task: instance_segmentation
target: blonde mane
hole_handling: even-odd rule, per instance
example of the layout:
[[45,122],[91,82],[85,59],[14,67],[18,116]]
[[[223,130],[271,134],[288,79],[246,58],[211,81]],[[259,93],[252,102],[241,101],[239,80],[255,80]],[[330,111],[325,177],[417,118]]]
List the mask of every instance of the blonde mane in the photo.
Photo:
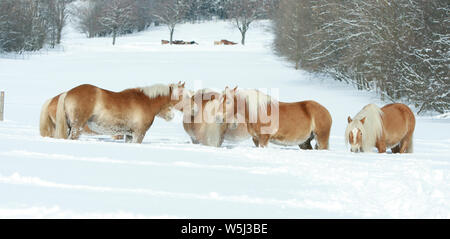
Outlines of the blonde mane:
[[168,96],[170,93],[170,88],[168,85],[160,84],[156,84],[151,86],[145,87],[141,87],[137,88],[139,89],[146,95],[150,98],[152,99],[157,97],[160,96]]
[[[369,104],[364,107],[353,119],[348,125],[345,132],[346,145],[349,141],[349,135],[351,131],[355,128],[360,129],[362,134],[362,143],[361,147],[364,152],[370,152],[375,145],[378,138],[380,138],[383,132],[383,128],[382,117],[381,119],[383,113],[379,107],[374,104]],[[365,118],[364,124],[360,121]]]
[[245,100],[245,105],[248,110],[250,119],[257,119],[258,115],[258,112],[261,112],[261,114],[266,114],[267,109],[267,105],[271,105],[272,99],[270,96],[263,93],[259,91],[254,89],[248,90],[242,90],[240,88],[236,94],[238,101]]

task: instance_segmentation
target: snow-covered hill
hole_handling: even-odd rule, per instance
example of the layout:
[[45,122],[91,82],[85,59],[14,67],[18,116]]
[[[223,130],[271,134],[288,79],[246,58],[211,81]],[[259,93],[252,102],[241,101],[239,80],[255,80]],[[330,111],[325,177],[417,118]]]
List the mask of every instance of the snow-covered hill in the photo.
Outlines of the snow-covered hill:
[[[176,28],[175,39],[194,40],[200,45],[173,46],[161,45],[159,40],[168,38],[167,27],[154,28],[145,32],[118,38],[116,46],[112,47],[110,38],[87,39],[81,34],[69,29],[65,35],[62,51],[44,51],[22,59],[0,58],[0,87],[6,91],[5,121],[0,123],[0,217],[13,218],[70,218],[74,217],[165,218],[338,218],[355,217],[450,218],[450,120],[446,118],[418,118],[415,135],[415,153],[402,155],[368,153],[355,155],[346,148],[343,135],[349,115],[353,116],[366,104],[372,102],[382,105],[373,93],[357,91],[326,78],[295,70],[269,50],[273,35],[267,31],[268,22],[261,22],[248,33],[246,46],[214,46],[213,41],[223,39],[239,41],[240,33],[225,22],[208,22],[200,24],[184,24]],[[295,147],[281,147],[273,145],[265,149],[255,148],[250,140],[239,145],[226,144],[221,148],[192,145],[182,127],[180,115],[172,123],[158,119],[147,133],[144,143],[140,145],[113,141],[108,136],[84,137],[78,141],[58,140],[40,137],[38,131],[39,111],[45,100],[82,83],[89,83],[113,90],[163,83],[177,82],[181,80],[190,88],[208,87],[220,90],[227,86],[238,86],[242,88],[278,88],[281,101],[297,101],[313,99],[327,107],[333,118],[329,151],[302,151]]]

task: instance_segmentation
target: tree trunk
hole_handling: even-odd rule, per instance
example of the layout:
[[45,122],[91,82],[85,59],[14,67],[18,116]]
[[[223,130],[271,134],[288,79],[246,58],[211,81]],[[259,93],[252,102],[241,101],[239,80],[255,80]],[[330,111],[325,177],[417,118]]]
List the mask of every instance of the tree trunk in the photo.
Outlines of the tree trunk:
[[116,30],[113,30],[113,43],[112,43],[114,47],[116,40]]
[[170,31],[170,45],[172,45],[173,39],[174,28],[171,28]]
[[61,42],[62,28],[61,24],[60,26],[58,26],[57,32],[57,36],[56,43],[58,46]]
[[242,39],[241,40],[241,44],[244,45],[245,45],[245,41],[246,31],[241,31]]

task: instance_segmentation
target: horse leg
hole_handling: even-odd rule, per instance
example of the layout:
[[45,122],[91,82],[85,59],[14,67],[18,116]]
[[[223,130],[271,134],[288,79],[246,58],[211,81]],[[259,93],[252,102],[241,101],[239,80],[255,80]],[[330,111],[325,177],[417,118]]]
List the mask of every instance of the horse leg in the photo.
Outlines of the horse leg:
[[330,132],[328,131],[326,132],[318,132],[315,136],[317,144],[316,145],[316,149],[322,150],[330,148],[329,147],[329,138]]
[[398,145],[392,148],[391,149],[392,153],[399,153],[400,151],[400,144],[398,144]]
[[136,131],[138,132],[133,132],[132,137],[132,143],[136,143],[141,144],[145,136],[145,130],[144,132],[140,131]]
[[113,138],[111,139],[118,140],[123,140],[124,139],[124,135],[115,135],[111,137]]
[[252,141],[253,141],[256,147],[259,147],[259,139],[256,137],[252,137]]
[[412,134],[408,134],[401,140],[400,144],[400,148],[399,153],[412,153]]
[[384,139],[377,139],[376,143],[376,147],[379,153],[385,153],[386,151],[386,145]]
[[136,143],[137,143],[141,144],[144,138],[146,133],[151,126],[153,122],[154,118],[154,115],[153,117],[148,124],[146,123],[142,123],[134,130],[133,131],[132,135],[133,141],[131,142]]
[[127,143],[131,143],[133,139],[134,138],[130,135],[125,135],[125,142]]
[[200,142],[192,137],[190,137],[193,144],[199,144]]
[[311,142],[314,137],[314,135],[315,134],[311,133],[310,137],[304,142],[303,143],[299,145],[300,149],[307,150],[311,150],[313,149],[311,145]]
[[263,147],[264,148],[268,146],[268,142],[269,142],[270,135],[266,134],[262,135],[261,135],[257,138],[259,138],[259,147]]
[[70,125],[69,128],[70,128],[69,133],[69,137],[67,138],[74,140],[80,139],[79,138],[79,137],[82,131],[82,127],[77,124],[73,124],[75,125]]

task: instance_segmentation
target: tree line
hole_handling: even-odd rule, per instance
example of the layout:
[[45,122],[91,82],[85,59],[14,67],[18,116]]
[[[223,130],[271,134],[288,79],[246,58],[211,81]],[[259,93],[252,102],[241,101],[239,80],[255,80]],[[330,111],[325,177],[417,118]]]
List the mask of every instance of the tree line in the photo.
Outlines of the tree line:
[[77,0],[0,0],[0,52],[15,52],[36,51],[47,45],[54,47],[61,43],[62,31],[69,17],[74,21],[79,31],[85,33],[88,38],[108,36],[112,36],[112,44],[114,45],[118,36],[144,30],[153,25],[157,26],[161,24],[168,26],[170,43],[172,42],[176,24],[184,22],[195,22],[215,19],[230,19],[242,34],[241,44],[245,44],[245,35],[251,23],[255,20],[269,17],[268,10],[273,8],[273,3],[279,0]]
[[62,30],[66,23],[67,19],[67,4],[72,1],[68,0],[0,0],[0,52],[14,52],[35,51],[40,49],[47,44],[54,47],[61,42],[62,34]]
[[183,22],[195,22],[215,19],[229,19],[238,28],[242,36],[241,43],[245,45],[245,35],[251,23],[256,20],[265,18],[269,18],[270,14],[278,0],[88,0],[83,4],[76,8],[75,15],[77,16],[80,30],[85,33],[90,37],[112,35],[114,45],[116,36],[146,29],[153,24],[156,25],[163,24],[167,26],[169,31],[169,41],[172,45],[176,25]]
[[402,0],[390,1],[368,0],[318,0],[314,1],[296,0],[280,0],[278,9],[273,17],[273,30],[275,34],[274,48],[277,53],[294,63],[296,69],[302,68],[309,71],[329,74],[337,80],[347,82],[354,85],[361,90],[376,90],[383,100],[402,101],[416,106],[419,114],[428,111],[446,112],[450,110],[450,81],[449,77],[450,49],[450,21],[449,14],[450,4],[448,0]]
[[450,81],[449,77],[450,41],[449,33],[450,23],[449,13],[450,3],[446,0],[401,0],[391,1],[367,0],[158,0],[0,0],[0,52],[15,52],[36,51],[47,45],[53,48],[61,42],[63,29],[70,15],[80,31],[91,37],[111,36],[114,45],[118,36],[144,30],[153,25],[166,25],[168,29],[168,37],[172,43],[176,26],[183,22],[195,22],[214,19],[228,19],[241,33],[241,44],[245,45],[247,32],[253,22],[259,19],[272,19],[275,38],[273,45],[276,53],[294,63],[296,69],[300,69],[327,74],[338,80],[352,84],[361,90],[376,90],[383,100],[400,101],[415,105],[420,113],[429,111],[446,112],[450,110]]

